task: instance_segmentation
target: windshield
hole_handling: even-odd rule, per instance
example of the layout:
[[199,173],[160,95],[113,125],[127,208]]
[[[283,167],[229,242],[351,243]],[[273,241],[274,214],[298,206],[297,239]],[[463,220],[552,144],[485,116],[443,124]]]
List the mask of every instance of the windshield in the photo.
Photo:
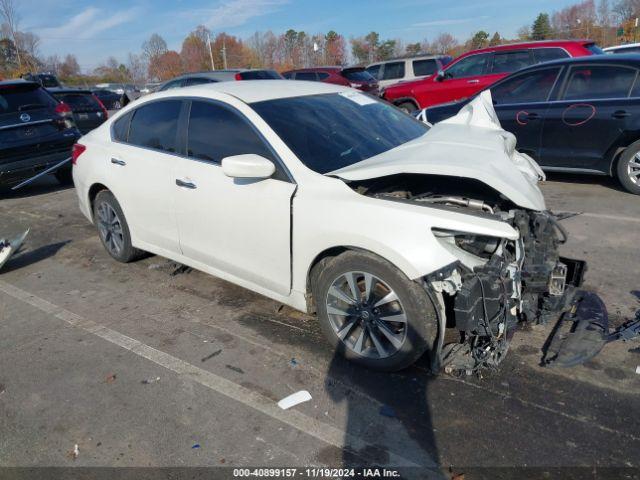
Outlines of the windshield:
[[374,82],[375,78],[368,72],[363,69],[361,70],[343,70],[342,73],[344,77],[351,81],[362,82]]
[[359,162],[392,149],[421,136],[429,130],[427,126],[394,107],[365,94],[354,91],[279,99],[253,103],[252,107],[279,136],[306,166],[319,173],[327,173]]

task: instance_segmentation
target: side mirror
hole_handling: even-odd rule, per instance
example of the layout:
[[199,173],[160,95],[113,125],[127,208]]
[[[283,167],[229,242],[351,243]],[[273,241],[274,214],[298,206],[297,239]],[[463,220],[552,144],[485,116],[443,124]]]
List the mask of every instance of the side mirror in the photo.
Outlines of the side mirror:
[[436,77],[436,81],[441,82],[446,79],[446,75],[444,71],[445,70],[438,70]]
[[265,179],[271,177],[275,171],[275,165],[269,160],[257,154],[244,154],[227,157],[222,159],[222,171],[226,176],[234,178],[242,178]]

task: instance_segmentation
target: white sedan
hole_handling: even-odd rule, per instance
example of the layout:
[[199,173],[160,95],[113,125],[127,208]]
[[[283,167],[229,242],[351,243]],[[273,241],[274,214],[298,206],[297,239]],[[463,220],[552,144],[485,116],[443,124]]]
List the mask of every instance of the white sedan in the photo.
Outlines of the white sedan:
[[515,150],[515,138],[498,126],[485,99],[474,101],[453,120],[429,127],[384,102],[350,89],[323,83],[277,80],[230,82],[189,87],[145,96],[81,139],[73,151],[73,175],[82,213],[95,224],[105,249],[116,261],[129,262],[149,251],[229,281],[306,312],[316,312],[329,341],[339,353],[372,369],[395,370],[407,367],[428,350],[435,370],[444,364],[467,371],[498,363],[506,351],[509,337],[517,321],[536,319],[564,308],[567,262],[558,258],[557,245],[564,240],[562,230],[547,209],[537,184],[541,173],[534,162]]

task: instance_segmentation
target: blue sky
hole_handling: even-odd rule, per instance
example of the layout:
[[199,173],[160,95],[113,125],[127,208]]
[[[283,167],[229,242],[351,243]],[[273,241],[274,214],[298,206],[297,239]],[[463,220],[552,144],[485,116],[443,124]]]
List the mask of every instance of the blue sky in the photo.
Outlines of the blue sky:
[[425,38],[432,39],[444,30],[463,40],[476,30],[497,31],[506,36],[513,36],[522,25],[529,24],[540,11],[551,12],[576,2],[576,0],[303,0],[139,0],[132,1],[114,0],[79,1],[75,0],[18,0],[17,5],[21,18],[21,29],[34,32],[41,37],[41,50],[44,55],[75,53],[83,70],[93,69],[111,55],[124,62],[128,52],[139,52],[141,43],[154,32],[163,36],[171,48],[179,50],[182,39],[199,24],[205,24],[215,33],[223,31],[246,38],[256,31],[272,30],[279,33],[291,28],[312,33],[325,32],[332,29],[348,37],[363,35],[373,30],[379,32],[382,38],[399,38],[407,42],[419,41]]

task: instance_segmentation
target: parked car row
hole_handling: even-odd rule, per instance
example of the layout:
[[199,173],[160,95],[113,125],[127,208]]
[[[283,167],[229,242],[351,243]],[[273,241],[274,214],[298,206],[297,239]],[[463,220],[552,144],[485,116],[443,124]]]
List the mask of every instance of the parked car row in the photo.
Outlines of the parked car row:
[[[523,69],[486,88],[491,92],[496,113],[503,128],[516,136],[519,150],[533,157],[544,170],[609,175],[616,177],[627,191],[640,195],[640,55],[601,55],[596,57],[581,57],[554,61]],[[427,108],[422,118],[431,123],[436,123],[456,115],[473,97],[461,101]]]

